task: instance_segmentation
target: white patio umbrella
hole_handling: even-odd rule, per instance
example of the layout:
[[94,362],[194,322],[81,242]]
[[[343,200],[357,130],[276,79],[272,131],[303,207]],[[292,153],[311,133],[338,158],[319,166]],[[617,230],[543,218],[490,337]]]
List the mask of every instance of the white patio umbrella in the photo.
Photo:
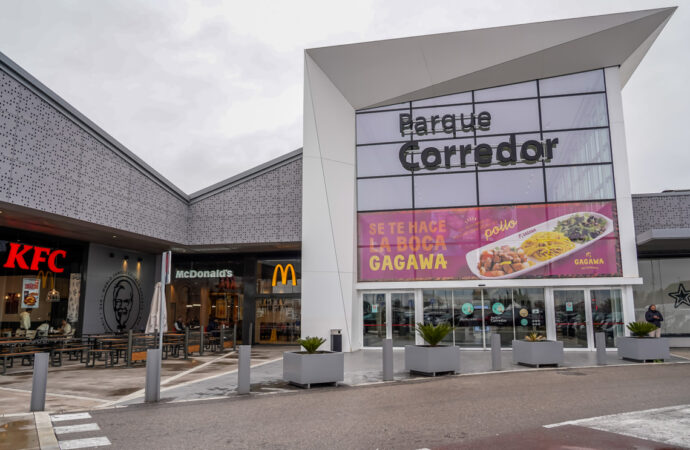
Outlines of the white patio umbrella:
[[163,303],[161,306],[161,282],[156,282],[154,290],[154,294],[151,303],[151,307],[145,331],[147,333],[153,333],[157,331],[159,326],[159,311],[161,311],[162,319],[162,331],[167,333],[167,315],[166,306],[163,299]]

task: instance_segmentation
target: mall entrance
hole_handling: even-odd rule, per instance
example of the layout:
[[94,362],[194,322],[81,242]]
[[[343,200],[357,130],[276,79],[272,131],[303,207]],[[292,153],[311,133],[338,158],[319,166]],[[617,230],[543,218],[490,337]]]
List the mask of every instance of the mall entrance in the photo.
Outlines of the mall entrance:
[[454,329],[443,341],[448,345],[455,345],[465,348],[486,349],[490,347],[490,334],[499,334],[502,348],[511,348],[513,339],[523,339],[530,333],[537,333],[550,339],[562,341],[565,348],[595,350],[594,335],[598,332],[605,332],[607,347],[615,347],[615,339],[624,334],[621,289],[601,288],[589,289],[523,288],[473,288],[469,289],[418,289],[406,291],[362,292],[362,347],[381,347],[383,339],[391,338],[395,347],[423,343],[417,342],[415,324],[421,322],[434,324],[445,323],[453,325]]

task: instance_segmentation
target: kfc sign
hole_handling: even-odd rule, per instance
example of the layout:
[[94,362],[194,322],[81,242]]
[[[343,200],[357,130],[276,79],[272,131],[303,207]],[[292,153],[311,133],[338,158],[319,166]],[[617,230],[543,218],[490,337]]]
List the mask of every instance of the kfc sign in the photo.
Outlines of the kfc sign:
[[55,273],[63,273],[65,269],[58,266],[58,258],[62,259],[66,258],[66,251],[62,250],[54,250],[49,248],[34,246],[18,243],[9,243],[10,248],[8,257],[3,267],[12,269],[17,268],[27,270],[38,271],[41,263],[47,263],[48,269]]

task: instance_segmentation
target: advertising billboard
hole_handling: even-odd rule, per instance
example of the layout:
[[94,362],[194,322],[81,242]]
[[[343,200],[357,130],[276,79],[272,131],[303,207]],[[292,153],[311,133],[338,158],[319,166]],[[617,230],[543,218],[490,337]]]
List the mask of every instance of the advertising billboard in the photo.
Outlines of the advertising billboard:
[[357,139],[358,281],[396,281],[621,276],[621,268],[605,78],[602,69],[414,101],[356,112]]
[[497,207],[440,209],[359,213],[358,226],[359,281],[401,281],[499,279],[522,278],[621,276],[615,202],[589,202],[541,205],[522,205]]

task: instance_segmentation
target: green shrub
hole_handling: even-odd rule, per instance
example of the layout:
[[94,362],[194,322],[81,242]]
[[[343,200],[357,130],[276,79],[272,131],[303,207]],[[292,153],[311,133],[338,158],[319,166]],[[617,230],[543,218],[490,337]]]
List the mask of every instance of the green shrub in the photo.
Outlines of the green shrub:
[[532,342],[536,342],[545,340],[544,336],[540,334],[535,332],[530,332],[532,333],[527,334],[524,339],[527,341]]
[[326,342],[326,339],[318,337],[311,337],[307,336],[307,337],[303,339],[299,339],[297,342],[304,348],[307,353],[311,354],[315,353],[322,344]]
[[653,324],[646,322],[632,322],[627,324],[627,328],[631,332],[633,336],[639,337],[643,337],[647,336],[650,332],[654,331],[657,327]]
[[418,323],[416,328],[423,340],[433,347],[438,345],[453,329],[451,325],[447,323],[441,323],[437,325],[429,324]]

